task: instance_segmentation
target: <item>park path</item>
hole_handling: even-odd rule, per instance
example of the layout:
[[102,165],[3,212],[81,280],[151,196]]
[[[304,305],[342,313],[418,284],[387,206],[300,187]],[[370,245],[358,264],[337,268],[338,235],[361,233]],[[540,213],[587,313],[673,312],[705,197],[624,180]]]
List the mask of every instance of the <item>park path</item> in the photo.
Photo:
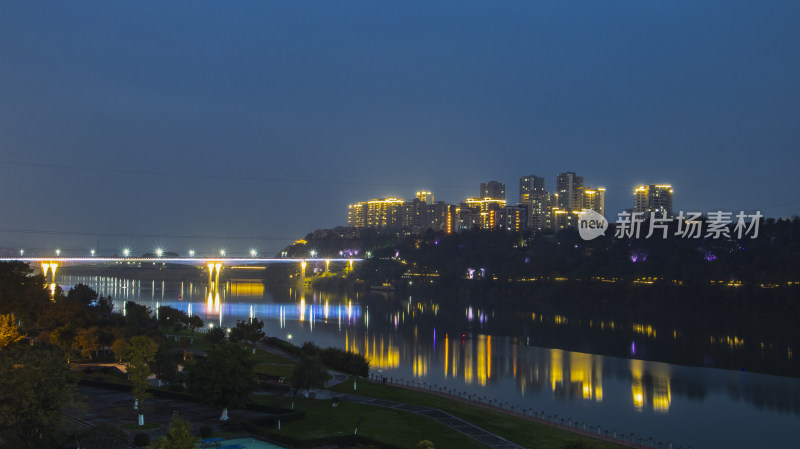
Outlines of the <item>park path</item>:
[[470,437],[489,447],[496,449],[524,449],[523,447],[441,410],[434,408],[387,400],[370,398],[351,394],[343,394],[337,393],[336,396],[339,400],[356,403],[389,408],[400,410],[417,414],[424,416]]

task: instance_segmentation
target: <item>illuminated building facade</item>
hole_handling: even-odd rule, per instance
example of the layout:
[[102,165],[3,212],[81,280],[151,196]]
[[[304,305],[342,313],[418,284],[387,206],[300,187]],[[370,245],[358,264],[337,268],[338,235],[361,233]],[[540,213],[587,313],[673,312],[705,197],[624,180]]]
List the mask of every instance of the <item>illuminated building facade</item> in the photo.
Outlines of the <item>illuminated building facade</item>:
[[602,215],[605,215],[605,187],[599,187],[595,188],[587,187],[583,191],[583,209],[590,209]]
[[470,210],[474,214],[478,213],[478,220],[473,219],[473,223],[482,229],[497,229],[502,227],[502,216],[506,206],[506,201],[502,199],[487,198],[467,198],[460,209],[465,210]]
[[655,212],[659,218],[665,213],[668,218],[673,218],[673,189],[671,185],[640,185],[634,189],[634,213],[644,213],[643,218],[649,218],[650,212]]
[[491,181],[484,183],[480,183],[480,191],[479,198],[490,198],[496,200],[501,200],[505,201],[505,184],[495,181]]
[[545,187],[545,178],[531,174],[520,178],[519,197],[519,204],[530,204],[535,197],[540,197],[547,194]]
[[417,191],[416,194],[416,199],[417,199],[423,203],[427,204],[429,205],[434,203],[434,197],[432,192],[426,191]]
[[433,194],[429,192],[417,192],[417,197],[412,200],[406,201],[396,198],[375,199],[368,201],[355,203],[348,206],[348,226],[354,228],[391,228],[413,233],[425,232],[429,229],[451,233],[456,231],[458,223],[458,211],[456,206],[441,202],[433,202]]
[[527,205],[520,204],[515,206],[506,206],[502,218],[502,226],[505,230],[515,232],[521,232],[528,229],[528,218],[529,214]]
[[390,228],[399,226],[400,211],[404,201],[397,198],[387,198],[383,199],[375,199],[365,202],[361,202],[349,205],[348,210],[348,225],[352,227],[383,228]]
[[520,200],[520,204],[527,206],[527,219],[526,228],[531,230],[538,231],[550,228],[551,224],[550,216],[553,203],[554,196],[548,193],[545,186],[545,178],[531,174],[527,176],[520,178],[520,189],[519,194]]
[[558,175],[556,181],[557,206],[559,209],[572,211],[583,207],[584,177],[578,176],[573,172],[566,172]]

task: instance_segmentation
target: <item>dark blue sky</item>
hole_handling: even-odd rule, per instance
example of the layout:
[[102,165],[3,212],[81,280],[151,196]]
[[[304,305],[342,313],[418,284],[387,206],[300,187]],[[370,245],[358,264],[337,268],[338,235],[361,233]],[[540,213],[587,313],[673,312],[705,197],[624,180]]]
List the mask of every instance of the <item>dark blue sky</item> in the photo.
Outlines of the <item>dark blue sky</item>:
[[[797,171],[800,160],[800,1],[617,1],[383,2],[379,1],[193,2],[3,2],[0,6],[0,184],[0,247],[84,249],[94,245],[113,250],[127,243],[140,253],[160,244],[171,250],[257,247],[268,254],[313,229],[346,224],[347,203],[391,194],[410,198],[417,189],[432,189],[437,199],[453,202],[477,194],[480,181],[505,181],[509,199],[516,200],[519,177],[532,173],[547,178],[547,189],[553,190],[556,173],[575,170],[588,184],[608,187],[607,215],[632,205],[632,187],[638,183],[673,183],[676,210],[761,209],[768,216],[792,216],[799,212]],[[103,235],[23,233],[8,230],[49,231]],[[222,239],[179,239],[180,235],[218,237]]]

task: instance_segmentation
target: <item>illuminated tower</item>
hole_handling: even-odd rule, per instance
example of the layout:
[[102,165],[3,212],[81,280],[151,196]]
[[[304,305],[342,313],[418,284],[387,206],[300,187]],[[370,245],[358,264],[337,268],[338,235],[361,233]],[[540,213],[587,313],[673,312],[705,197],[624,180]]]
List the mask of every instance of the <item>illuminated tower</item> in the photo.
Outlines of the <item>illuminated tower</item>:
[[434,203],[434,196],[432,192],[426,191],[420,191],[416,192],[416,198],[423,203],[425,203],[429,205]]
[[668,218],[673,218],[673,207],[672,203],[673,197],[673,190],[671,185],[661,184],[663,185],[640,185],[634,189],[634,195],[635,199],[634,206],[634,212],[640,212],[645,214],[642,218],[649,218],[650,212],[655,212],[659,218],[665,213]]
[[505,200],[505,184],[495,181],[491,181],[480,184],[480,193],[479,198],[483,199],[485,198],[489,198],[497,200]]
[[584,177],[578,176],[573,172],[566,172],[558,175],[556,181],[557,207],[563,210],[571,211],[583,208]]
[[605,187],[600,187],[594,188],[590,187],[586,187],[583,192],[584,197],[583,200],[583,209],[589,209],[597,212],[602,215],[605,215],[604,211],[605,195]]

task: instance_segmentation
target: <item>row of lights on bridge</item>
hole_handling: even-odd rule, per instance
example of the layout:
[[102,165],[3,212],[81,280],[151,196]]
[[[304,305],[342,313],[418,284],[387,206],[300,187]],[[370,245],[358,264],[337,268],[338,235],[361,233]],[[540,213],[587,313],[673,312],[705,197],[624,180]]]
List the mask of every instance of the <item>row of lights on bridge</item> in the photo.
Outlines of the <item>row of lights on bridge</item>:
[[[160,258],[164,255],[165,251],[161,248],[158,248],[154,250],[156,256]],[[130,257],[132,251],[128,248],[124,248],[122,251],[123,257]],[[258,257],[258,252],[254,249],[250,249],[249,253],[251,257]],[[226,257],[226,250],[223,249],[219,251],[220,257]],[[189,257],[195,257],[195,250],[189,250],[188,253]],[[55,252],[56,256],[61,256],[61,250],[56,248]],[[97,252],[93,249],[90,249],[90,254],[93,258]],[[313,258],[316,254],[316,251],[311,250],[311,255]],[[24,256],[24,249],[20,249],[20,256]]]

